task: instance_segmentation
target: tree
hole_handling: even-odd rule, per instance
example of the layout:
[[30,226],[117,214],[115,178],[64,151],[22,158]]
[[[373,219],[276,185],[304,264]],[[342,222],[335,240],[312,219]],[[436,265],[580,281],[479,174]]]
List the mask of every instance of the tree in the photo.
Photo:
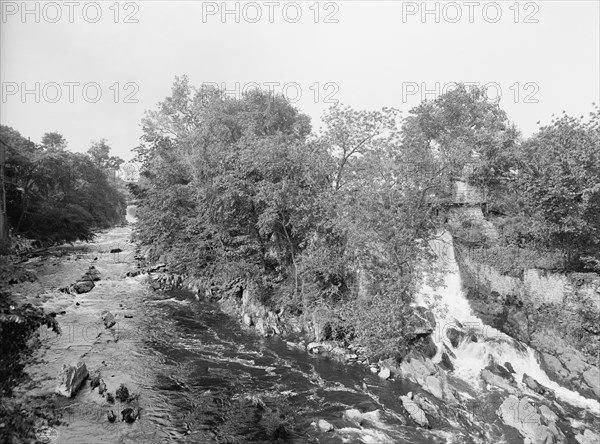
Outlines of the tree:
[[48,150],[65,150],[67,146],[67,142],[65,138],[61,134],[57,132],[50,132],[44,134],[42,138],[41,143],[44,148]]
[[11,178],[6,185],[7,213],[10,227],[14,233],[39,240],[43,244],[92,239],[94,229],[107,227],[121,221],[125,205],[124,197],[113,187],[109,184],[103,171],[94,164],[88,156],[63,150],[45,150],[36,146],[10,127],[0,126],[0,137],[7,145],[7,169]]
[[119,157],[109,155],[111,148],[107,140],[103,138],[98,141],[93,141],[90,147],[87,152],[94,164],[101,168],[106,169],[113,169],[118,170],[120,166],[125,161]]
[[[506,114],[497,103],[489,103],[484,90],[478,87],[467,88],[464,84],[458,84],[456,89],[451,90],[432,101],[425,101],[411,111],[403,126],[403,141],[407,152],[412,152],[422,157],[425,167],[417,165],[416,170],[429,174],[440,171],[452,178],[462,177],[483,186],[491,186],[510,173],[514,151],[519,134],[513,125],[509,122]],[[437,163],[437,168],[431,163]]]
[[[517,178],[512,184],[512,190],[517,202],[516,210],[537,224],[528,224],[524,234],[531,233],[536,243],[543,248],[557,248],[567,253],[569,263],[576,268],[582,255],[597,255],[600,248],[600,185],[598,179],[600,175],[600,152],[598,148],[600,125],[600,112],[597,106],[587,120],[583,116],[576,118],[567,115],[554,119],[550,125],[542,127],[538,133],[522,144],[517,164],[518,170]],[[532,227],[538,227],[534,233]]]

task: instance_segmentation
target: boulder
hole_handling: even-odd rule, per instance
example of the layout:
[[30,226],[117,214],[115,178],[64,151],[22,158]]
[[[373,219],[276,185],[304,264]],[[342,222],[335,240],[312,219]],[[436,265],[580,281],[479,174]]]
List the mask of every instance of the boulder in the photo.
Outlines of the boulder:
[[454,367],[450,358],[446,352],[444,352],[443,354],[442,352],[441,363],[442,367],[446,369],[446,370],[453,371],[454,369]]
[[533,391],[539,394],[544,395],[546,392],[546,388],[538,383],[535,379],[525,373],[524,373],[522,378],[522,382],[529,388]]
[[453,327],[451,327],[446,330],[446,335],[453,347],[456,348],[458,347],[459,343],[463,336],[464,336],[462,332]]
[[492,362],[485,368],[488,370],[492,373],[505,379],[509,381],[514,382],[514,376],[503,366]]
[[418,383],[423,383],[428,375],[435,373],[435,369],[430,368],[420,359],[414,358],[410,358],[406,360],[403,360],[400,366],[401,372],[403,376],[412,380]]
[[244,313],[243,318],[243,323],[247,326],[252,326],[253,324],[252,318],[251,317],[248,313]]
[[121,411],[122,419],[120,420],[129,423],[133,423],[139,416],[139,410],[140,409],[136,408],[129,407]]
[[413,401],[424,411],[428,414],[435,417],[439,416],[439,409],[424,393],[419,393],[413,396]]
[[58,383],[55,389],[56,393],[69,398],[73,396],[88,375],[88,371],[84,362],[80,361],[73,365],[64,365],[58,377]]
[[322,343],[316,342],[312,342],[307,345],[307,350],[312,353],[317,354],[318,354],[324,349],[324,345]]
[[595,366],[591,366],[590,368],[583,373],[583,378],[589,387],[590,386],[593,391],[597,397],[600,397],[600,375],[599,368]]
[[555,444],[565,443],[565,438],[554,422],[543,423],[538,409],[526,396],[520,399],[513,395],[505,399],[498,410],[498,414],[506,424],[516,429],[524,438],[526,443],[539,444],[546,444],[550,443]]
[[104,311],[102,314],[102,319],[106,328],[108,329],[112,327],[116,324],[116,321],[113,315],[108,311]]
[[583,434],[581,434],[575,435],[575,438],[579,444],[598,444],[600,441],[600,434],[590,431],[592,430],[586,429]]
[[569,376],[568,370],[564,367],[559,359],[554,356],[547,353],[541,353],[541,358],[542,362],[546,367],[549,372],[559,376],[565,378]]
[[512,394],[519,394],[520,390],[510,381],[498,375],[493,373],[487,368],[481,371],[481,375],[482,379],[488,384],[502,389]]
[[87,280],[98,281],[101,279],[101,275],[99,271],[93,266],[91,266],[84,276],[86,279],[81,278],[83,279],[81,280]]
[[435,325],[435,318],[432,312],[428,310],[423,307],[417,307],[409,320],[409,325],[411,326],[413,338],[424,335],[428,335],[432,333],[434,329]]
[[73,289],[79,294],[86,293],[90,291],[94,288],[95,285],[94,285],[93,281],[78,281],[74,284],[73,285]]
[[114,410],[110,410],[107,414],[107,417],[108,421],[112,423],[115,422],[116,418],[116,416],[113,411]]
[[429,423],[425,413],[417,404],[412,398],[412,393],[409,393],[405,396],[400,396],[403,405],[410,417],[415,422],[422,427],[429,427]]
[[442,384],[441,380],[437,377],[432,375],[430,375],[425,378],[425,382],[423,388],[437,398],[443,400],[444,398],[443,393]]
[[510,373],[514,374],[516,373],[511,363],[510,362],[506,362],[505,361],[504,366]]
[[378,374],[379,377],[385,380],[389,379],[391,376],[391,372],[390,368],[386,367],[381,367],[381,368]]
[[363,417],[361,412],[357,409],[349,409],[344,412],[343,417],[344,420],[354,423],[360,426],[363,421]]
[[318,421],[317,425],[320,431],[323,432],[331,432],[334,430],[334,426],[332,424],[325,420],[322,419]]

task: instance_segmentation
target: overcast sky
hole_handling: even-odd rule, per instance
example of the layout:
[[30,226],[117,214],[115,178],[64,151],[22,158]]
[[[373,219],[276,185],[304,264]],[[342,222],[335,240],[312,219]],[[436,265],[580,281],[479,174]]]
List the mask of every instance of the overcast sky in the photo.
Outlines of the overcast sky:
[[1,1],[1,67],[2,97],[0,121],[38,143],[45,132],[58,131],[66,137],[71,151],[85,151],[92,140],[107,138],[115,154],[129,160],[141,134],[140,122],[145,109],[152,109],[169,94],[175,76],[188,75],[192,84],[213,83],[225,86],[233,96],[255,84],[287,95],[302,111],[310,115],[316,129],[323,111],[336,99],[357,109],[400,108],[405,113],[425,98],[431,99],[456,82],[471,82],[488,86],[489,101],[497,99],[525,136],[536,132],[537,122],[548,123],[552,114],[587,115],[599,100],[600,10],[598,1],[476,2],[277,2],[91,2],[27,2],[25,11],[22,2]]

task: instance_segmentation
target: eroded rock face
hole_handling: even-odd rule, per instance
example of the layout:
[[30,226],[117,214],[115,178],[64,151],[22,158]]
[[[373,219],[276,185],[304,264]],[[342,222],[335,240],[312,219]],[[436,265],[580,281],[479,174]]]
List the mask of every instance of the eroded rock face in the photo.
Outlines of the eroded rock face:
[[[523,437],[526,443],[539,444],[561,444],[566,442],[563,434],[557,427],[555,422],[548,420],[548,417],[540,412],[540,408],[532,401],[526,397],[520,399],[511,394],[501,405],[497,412],[504,422],[504,423],[518,430]],[[544,420],[541,419],[544,415]]]
[[74,365],[64,365],[62,370],[58,378],[58,383],[55,390],[56,393],[69,398],[73,396],[81,385],[88,375],[88,371],[84,362],[80,361]]

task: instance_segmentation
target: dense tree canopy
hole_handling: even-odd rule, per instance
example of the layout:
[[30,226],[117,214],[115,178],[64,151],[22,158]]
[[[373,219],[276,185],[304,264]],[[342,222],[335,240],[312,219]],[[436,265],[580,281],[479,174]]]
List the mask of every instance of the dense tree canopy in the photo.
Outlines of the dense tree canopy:
[[0,139],[5,143],[7,151],[6,178],[6,202],[9,225],[13,233],[39,240],[43,244],[58,242],[81,240],[91,240],[94,229],[107,227],[122,220],[125,202],[123,196],[109,183],[103,170],[97,167],[87,155],[67,151],[63,149],[66,144],[64,138],[57,133],[47,133],[43,140],[44,144],[38,146],[23,137],[14,129],[0,125]]
[[[414,338],[412,298],[432,263],[427,241],[440,233],[451,197],[452,181],[458,178],[496,190],[507,200],[518,188],[523,202],[511,210],[538,223],[549,236],[551,225],[563,236],[568,230],[579,229],[577,241],[561,239],[560,246],[590,244],[595,233],[581,234],[595,226],[593,215],[597,213],[597,151],[592,150],[595,124],[577,125],[570,121],[555,124],[522,145],[518,133],[498,104],[488,103],[483,91],[460,86],[435,100],[422,103],[401,120],[398,110],[360,111],[337,104],[323,116],[324,129],[318,134],[312,133],[309,120],[282,97],[253,90],[237,100],[212,87],[194,88],[185,77],[176,79],[171,95],[143,118],[143,143],[135,150],[142,169],[137,195],[141,198],[137,236],[142,243],[152,246],[153,257],[167,260],[181,272],[200,278],[208,288],[224,291],[235,283],[252,287],[271,305],[298,313],[324,312],[337,337],[353,337],[374,355],[401,355]],[[579,206],[576,215],[557,200],[565,193]],[[548,145],[555,153],[536,163],[530,160]],[[574,142],[578,145],[567,157],[559,154]],[[556,188],[556,194],[543,192],[548,185]],[[563,161],[571,169],[556,168]]]

